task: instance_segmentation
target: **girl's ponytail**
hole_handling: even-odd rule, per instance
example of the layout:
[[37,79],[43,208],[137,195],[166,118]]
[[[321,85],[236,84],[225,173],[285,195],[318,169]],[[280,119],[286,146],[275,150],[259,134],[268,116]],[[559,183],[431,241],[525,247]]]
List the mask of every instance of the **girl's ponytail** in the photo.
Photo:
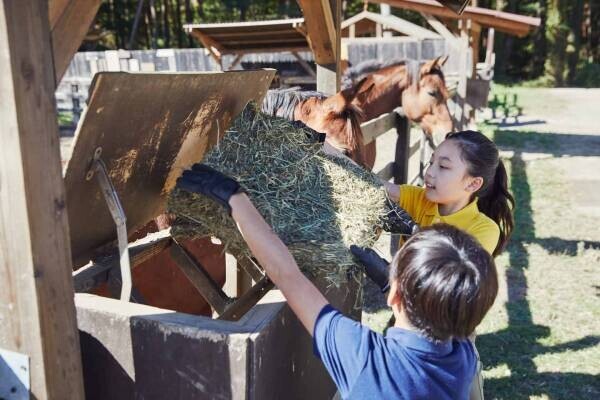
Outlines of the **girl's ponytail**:
[[505,167],[499,156],[498,148],[491,140],[481,133],[476,131],[461,131],[449,133],[446,138],[457,142],[462,152],[462,158],[466,161],[468,172],[471,176],[481,176],[484,182],[481,188],[473,195],[479,197],[478,206],[479,210],[499,225],[500,233],[499,241],[493,253],[495,258],[506,246],[514,227],[513,211],[515,203],[513,196],[508,190],[508,179]]
[[508,190],[508,179],[505,167],[501,159],[499,160],[493,180],[486,191],[480,195],[478,203],[479,210],[496,222],[500,229],[500,235],[498,244],[493,253],[494,257],[501,253],[504,249],[514,228],[513,210],[515,205],[514,197]]

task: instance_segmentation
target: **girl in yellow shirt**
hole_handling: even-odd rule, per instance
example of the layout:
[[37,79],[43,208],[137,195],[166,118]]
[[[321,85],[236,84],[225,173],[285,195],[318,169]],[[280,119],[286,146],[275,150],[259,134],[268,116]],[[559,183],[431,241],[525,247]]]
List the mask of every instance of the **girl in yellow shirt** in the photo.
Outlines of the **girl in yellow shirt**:
[[508,190],[507,174],[495,144],[480,132],[472,131],[463,131],[448,134],[446,138],[437,148],[432,156],[425,174],[425,188],[407,185],[386,184],[389,196],[410,214],[417,224],[423,227],[442,222],[452,225],[465,231],[475,237],[490,254],[497,256],[504,248],[512,232],[514,224],[512,214],[514,199]]

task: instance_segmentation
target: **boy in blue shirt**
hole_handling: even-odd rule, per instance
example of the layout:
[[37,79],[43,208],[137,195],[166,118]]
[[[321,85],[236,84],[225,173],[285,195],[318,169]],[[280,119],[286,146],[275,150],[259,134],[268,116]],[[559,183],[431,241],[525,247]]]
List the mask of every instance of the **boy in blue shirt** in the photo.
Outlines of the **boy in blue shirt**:
[[[322,361],[338,388],[343,399],[399,398],[404,399],[467,399],[476,368],[476,357],[474,347],[467,338],[481,321],[493,303],[498,289],[496,269],[492,257],[469,235],[449,225],[438,225],[425,229],[411,237],[393,259],[389,278],[390,288],[387,300],[396,318],[396,324],[383,336],[336,311],[313,284],[302,274],[288,249],[272,231],[236,181],[205,165],[197,164],[177,181],[177,188],[206,195],[224,206],[231,214],[253,254],[286,298],[288,304],[308,331],[314,336],[314,352]],[[370,264],[369,250],[352,249],[363,263]]]

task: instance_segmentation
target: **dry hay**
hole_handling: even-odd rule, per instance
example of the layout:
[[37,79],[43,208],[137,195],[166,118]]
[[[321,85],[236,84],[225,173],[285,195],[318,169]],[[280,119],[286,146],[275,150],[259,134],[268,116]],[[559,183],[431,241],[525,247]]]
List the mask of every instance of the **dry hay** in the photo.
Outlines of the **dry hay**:
[[[322,150],[322,145],[313,143],[308,139],[305,130],[310,129],[286,120],[257,112],[253,104],[249,104],[218,144],[209,151],[202,162],[236,179],[245,190],[261,214],[288,247],[302,270],[310,276],[322,275],[336,285],[351,276],[357,269],[348,248],[352,244],[371,247],[377,239],[382,216],[388,211],[386,192],[376,176],[346,159],[327,155]],[[224,209],[206,197],[175,188],[170,196],[167,209],[178,217],[173,225],[172,234],[175,238],[214,236],[222,240],[226,250],[238,258],[252,256],[233,220]]]

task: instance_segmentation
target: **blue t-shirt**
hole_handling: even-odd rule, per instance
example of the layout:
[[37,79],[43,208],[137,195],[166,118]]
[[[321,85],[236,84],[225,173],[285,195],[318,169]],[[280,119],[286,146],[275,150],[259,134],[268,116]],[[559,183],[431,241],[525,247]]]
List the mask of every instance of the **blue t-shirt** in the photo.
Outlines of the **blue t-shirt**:
[[313,344],[315,355],[321,359],[344,399],[468,399],[470,386],[476,370],[476,358],[473,346],[468,340],[451,340],[444,342],[434,342],[415,332],[399,328],[389,328],[385,337],[351,319],[344,316],[330,305],[326,305],[320,312],[315,324]]

